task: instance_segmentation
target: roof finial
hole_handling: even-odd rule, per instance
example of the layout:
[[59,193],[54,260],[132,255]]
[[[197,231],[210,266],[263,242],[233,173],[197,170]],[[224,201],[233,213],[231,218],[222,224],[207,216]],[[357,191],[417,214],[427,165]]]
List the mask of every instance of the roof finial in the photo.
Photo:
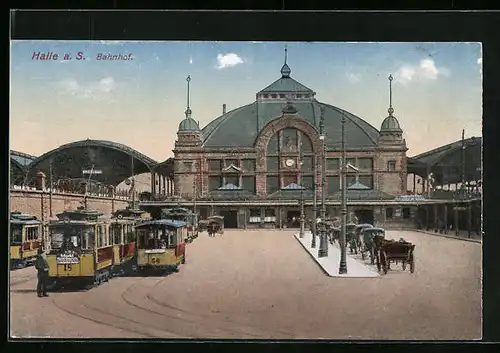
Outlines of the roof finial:
[[392,106],[392,85],[393,77],[391,73],[388,78],[389,79],[390,101],[389,108],[388,110],[389,116],[393,116],[394,110]]
[[288,65],[287,64],[287,45],[285,45],[285,60],[284,64],[281,69],[281,72],[282,78],[286,78],[290,76],[291,71]]
[[190,118],[192,113],[192,112],[190,108],[190,84],[191,78],[189,74],[186,79],[187,83],[187,108],[185,112],[186,116],[186,119]]

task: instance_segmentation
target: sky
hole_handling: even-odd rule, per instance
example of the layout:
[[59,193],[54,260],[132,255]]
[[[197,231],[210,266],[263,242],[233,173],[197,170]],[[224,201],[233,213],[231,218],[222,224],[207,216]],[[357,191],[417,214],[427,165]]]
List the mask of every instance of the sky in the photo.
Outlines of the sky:
[[[228,111],[255,101],[255,94],[280,77],[280,70],[284,62],[284,46],[288,47],[288,64],[292,70],[291,77],[317,92],[316,99],[346,110],[360,117],[378,129],[386,116],[389,103],[389,74],[393,75],[393,105],[409,149],[407,155],[412,156],[460,139],[463,128],[467,137],[482,136],[482,56],[480,43],[348,43],[300,42],[134,42],[99,41],[11,41],[10,149],[38,156],[63,144],[88,138],[113,141],[127,145],[160,162],[172,156],[177,129],[186,109],[187,91],[186,77],[190,75],[190,99],[193,116],[203,127],[222,114],[222,105],[226,103]],[[132,60],[111,61],[97,60],[99,53],[131,55]],[[37,60],[32,56],[38,52],[59,54],[57,60]],[[71,60],[64,60],[64,54],[71,54]],[[80,51],[85,60],[77,60]]]

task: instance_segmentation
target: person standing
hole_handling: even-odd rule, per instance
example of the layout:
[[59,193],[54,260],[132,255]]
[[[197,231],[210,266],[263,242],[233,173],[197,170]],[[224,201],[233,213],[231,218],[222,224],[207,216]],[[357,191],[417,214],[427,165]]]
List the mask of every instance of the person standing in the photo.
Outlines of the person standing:
[[39,298],[43,296],[48,297],[47,290],[47,283],[49,267],[46,258],[46,254],[40,246],[38,249],[38,254],[37,259],[35,265],[37,272],[37,277],[38,281],[37,286],[37,292]]

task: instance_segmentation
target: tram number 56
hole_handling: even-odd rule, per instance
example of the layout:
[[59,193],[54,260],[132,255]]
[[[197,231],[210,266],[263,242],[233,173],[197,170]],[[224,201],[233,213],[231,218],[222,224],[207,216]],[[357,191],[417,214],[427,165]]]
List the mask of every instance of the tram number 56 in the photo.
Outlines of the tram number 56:
[[64,264],[64,271],[71,271],[72,269],[72,264]]
[[151,263],[154,264],[160,264],[160,259],[158,258],[151,258]]

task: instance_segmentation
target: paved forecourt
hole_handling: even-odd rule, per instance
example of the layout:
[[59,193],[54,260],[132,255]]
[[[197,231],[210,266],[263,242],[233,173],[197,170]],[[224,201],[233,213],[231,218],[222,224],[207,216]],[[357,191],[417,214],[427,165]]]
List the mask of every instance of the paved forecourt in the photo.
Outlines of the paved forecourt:
[[[369,278],[328,277],[294,237],[295,231],[243,231],[226,229],[224,236],[209,238],[205,232],[187,247],[187,260],[178,273],[166,276],[112,278],[110,282],[86,292],[68,292],[50,293],[50,298],[36,298],[36,276],[34,268],[11,272],[11,332],[18,337],[27,336],[113,338],[152,337],[164,338],[303,339],[433,340],[476,339],[481,338],[481,244],[433,236],[421,233],[388,231],[386,236],[396,239],[402,237],[415,244],[416,273],[411,274],[395,264],[387,274]],[[355,266],[349,261],[348,270],[352,275]],[[335,253],[332,247],[329,256]]]
[[341,255],[340,247],[336,242],[333,244],[328,243],[328,256],[319,258],[318,254],[320,239],[319,235],[316,238],[316,245],[313,249],[311,246],[312,242],[312,234],[310,231],[306,231],[301,239],[298,232],[293,235],[309,254],[328,275],[332,277],[375,277],[379,276],[375,265],[368,265],[369,261],[365,262],[361,260],[361,255],[349,255],[349,248],[347,251],[346,262],[348,270],[347,274],[339,274],[339,267]]

